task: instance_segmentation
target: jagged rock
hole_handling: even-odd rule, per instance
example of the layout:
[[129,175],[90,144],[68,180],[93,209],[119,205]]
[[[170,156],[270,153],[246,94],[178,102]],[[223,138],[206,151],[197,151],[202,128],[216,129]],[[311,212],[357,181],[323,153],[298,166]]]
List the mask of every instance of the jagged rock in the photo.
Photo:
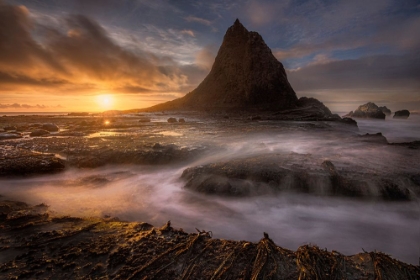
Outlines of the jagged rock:
[[33,131],[30,133],[31,138],[32,137],[42,136],[50,134],[50,132],[46,130],[41,129],[38,129]]
[[362,118],[370,118],[381,119],[385,119],[386,115],[381,111],[377,105],[371,102],[366,103],[366,104],[359,106],[357,110],[353,112],[353,111],[343,117]]
[[176,123],[177,121],[177,119],[172,117],[170,118],[168,118],[167,122],[170,123]]
[[396,111],[393,117],[394,118],[407,119],[409,117],[410,113],[408,110],[399,110],[401,111]]
[[47,124],[43,124],[41,128],[42,129],[50,132],[54,132],[59,131],[59,130],[58,126],[52,123],[45,123]]
[[211,71],[201,84],[194,90],[183,97],[175,100],[154,106],[148,109],[153,111],[186,109],[191,110],[218,110],[233,109],[244,110],[248,109],[257,110],[278,110],[296,107],[297,96],[288,81],[284,67],[274,56],[260,35],[256,32],[249,32],[237,19],[234,24],[227,30]]
[[381,110],[385,115],[389,115],[388,116],[392,114],[390,113],[392,113],[390,109],[389,109],[385,106],[381,106],[377,108],[379,108],[379,110]]

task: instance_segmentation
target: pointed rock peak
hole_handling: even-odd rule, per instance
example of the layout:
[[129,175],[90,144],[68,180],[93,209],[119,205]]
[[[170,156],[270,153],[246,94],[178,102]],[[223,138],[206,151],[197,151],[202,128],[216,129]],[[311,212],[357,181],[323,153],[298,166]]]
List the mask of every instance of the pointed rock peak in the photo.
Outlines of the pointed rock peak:
[[239,34],[243,34],[248,33],[248,31],[242,24],[239,20],[240,19],[236,19],[233,25],[228,29],[227,34],[229,34],[233,35],[239,33]]

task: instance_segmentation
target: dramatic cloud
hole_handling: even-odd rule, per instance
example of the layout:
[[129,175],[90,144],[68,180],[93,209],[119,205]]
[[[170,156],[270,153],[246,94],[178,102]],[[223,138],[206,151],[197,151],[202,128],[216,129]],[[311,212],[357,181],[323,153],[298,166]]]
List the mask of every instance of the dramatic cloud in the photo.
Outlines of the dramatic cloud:
[[[44,34],[35,40],[32,34],[36,24],[30,17],[30,12],[24,7],[1,4],[0,9],[0,89],[7,90],[20,88],[21,90],[29,86],[64,88],[74,88],[78,90],[86,85],[86,90],[113,90],[116,94],[120,90],[131,92],[145,93],[156,92],[175,92],[189,86],[188,77],[183,73],[180,65],[167,58],[160,58],[146,51],[131,52],[116,44],[109,36],[105,29],[96,22],[85,16],[79,15],[72,15],[63,20],[61,28],[56,28],[52,26],[37,26],[38,32]],[[180,32],[195,36],[192,30],[184,30]]]

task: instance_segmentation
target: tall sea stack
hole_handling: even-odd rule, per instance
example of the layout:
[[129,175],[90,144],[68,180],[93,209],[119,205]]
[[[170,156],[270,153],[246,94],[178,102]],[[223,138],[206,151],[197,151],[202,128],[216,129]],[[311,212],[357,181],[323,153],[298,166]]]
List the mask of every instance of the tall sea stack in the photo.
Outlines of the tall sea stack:
[[182,98],[153,106],[148,110],[206,110],[210,111],[227,110],[282,110],[296,107],[297,98],[296,94],[288,81],[284,67],[274,56],[260,35],[256,32],[249,32],[237,19],[227,31],[210,72],[199,86]]

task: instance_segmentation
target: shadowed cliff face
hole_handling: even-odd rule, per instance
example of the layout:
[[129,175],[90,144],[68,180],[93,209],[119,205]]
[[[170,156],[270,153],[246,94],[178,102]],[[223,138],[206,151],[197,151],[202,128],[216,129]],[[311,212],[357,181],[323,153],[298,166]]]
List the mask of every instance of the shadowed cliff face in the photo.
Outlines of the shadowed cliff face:
[[210,73],[196,89],[189,93],[185,97],[151,107],[151,109],[160,110],[190,109],[197,110],[249,109],[266,110],[278,110],[296,107],[297,98],[295,93],[288,81],[283,65],[273,55],[270,49],[259,34],[255,32],[250,32],[237,20],[227,31]]

